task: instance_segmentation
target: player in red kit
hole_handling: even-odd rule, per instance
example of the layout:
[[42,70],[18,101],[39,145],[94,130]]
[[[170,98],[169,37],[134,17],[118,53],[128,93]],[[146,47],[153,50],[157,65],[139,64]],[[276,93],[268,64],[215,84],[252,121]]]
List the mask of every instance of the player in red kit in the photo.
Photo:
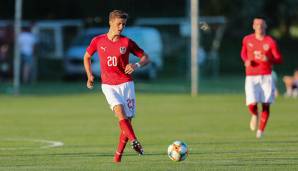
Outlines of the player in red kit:
[[[149,63],[149,57],[135,42],[128,38],[121,35],[121,33],[125,27],[128,15],[127,13],[119,10],[115,10],[109,13],[109,29],[108,33],[94,37],[88,47],[84,56],[84,64],[86,73],[88,78],[87,83],[87,88],[93,88],[94,78],[91,68],[91,57],[96,51],[99,55],[101,72],[102,90],[111,109],[115,114],[119,121],[120,133],[118,148],[114,156],[114,162],[121,162],[121,158],[128,139],[131,143],[132,147],[139,155],[143,155],[143,149],[134,132],[131,122],[132,119],[135,115],[136,107],[136,100],[133,80],[131,74],[137,69]],[[129,54],[131,53],[140,58],[140,62],[133,64],[129,63]]]
[[[282,57],[280,52],[274,39],[270,36],[266,34],[266,28],[267,26],[265,20],[262,18],[255,18],[252,25],[254,33],[248,35],[243,38],[241,54],[242,59],[245,65],[246,78],[245,83],[246,103],[252,116],[251,115],[250,127],[253,132],[258,128],[256,135],[257,138],[262,138],[269,117],[270,111],[270,104],[274,101],[275,97],[275,86],[274,81],[272,77],[272,64],[278,64],[282,62]],[[258,122],[258,103],[262,103],[262,107],[261,118]]]

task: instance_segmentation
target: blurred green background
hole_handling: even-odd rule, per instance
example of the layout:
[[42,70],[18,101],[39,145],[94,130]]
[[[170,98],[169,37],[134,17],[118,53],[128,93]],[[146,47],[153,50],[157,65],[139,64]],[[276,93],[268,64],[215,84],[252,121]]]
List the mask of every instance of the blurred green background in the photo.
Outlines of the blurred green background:
[[[236,0],[232,2],[227,0],[200,0],[200,16],[221,16],[225,17],[226,21],[224,33],[218,52],[218,59],[215,64],[208,58],[217,25],[210,25],[212,31],[208,31],[201,30],[200,45],[207,51],[207,60],[201,67],[201,80],[234,77],[244,77],[244,68],[240,58],[241,42],[243,36],[252,32],[251,23],[254,16],[262,16],[266,18],[269,26],[267,32],[276,38],[284,58],[284,63],[275,67],[280,83],[282,75],[291,74],[298,65],[297,49],[298,41],[298,1],[294,0],[262,0],[258,1],[240,0]],[[129,13],[128,27],[135,25],[137,20],[143,18],[180,18],[189,17],[189,9],[190,1],[185,0],[161,1],[154,0],[150,1],[124,0],[105,0],[101,1],[93,0],[84,1],[76,0],[66,0],[62,1],[56,0],[48,1],[26,0],[23,3],[23,19],[33,25],[41,21],[79,20],[82,24],[83,29],[90,27],[107,27],[108,12],[114,9],[123,9]],[[158,79],[163,80],[179,80],[186,83],[185,85],[189,84],[190,78],[189,64],[190,58],[189,48],[190,44],[190,36],[181,36],[181,29],[179,25],[146,25],[160,30],[163,46],[163,60],[164,64],[158,75]],[[57,58],[48,58],[49,54],[41,53],[37,53],[37,69],[38,73],[37,78],[37,82],[44,81],[65,81],[63,57]],[[0,21],[5,22],[13,20],[14,14],[14,1],[8,0],[2,0],[0,3]],[[73,30],[67,30],[63,33],[66,38],[63,40],[64,52],[68,49],[75,37],[77,32]],[[14,42],[11,39],[10,63],[12,64],[13,55],[12,50]],[[8,79],[3,82],[10,82],[12,75],[12,71],[10,71]],[[82,80],[80,76],[77,80]],[[216,68],[214,72],[214,64]]]

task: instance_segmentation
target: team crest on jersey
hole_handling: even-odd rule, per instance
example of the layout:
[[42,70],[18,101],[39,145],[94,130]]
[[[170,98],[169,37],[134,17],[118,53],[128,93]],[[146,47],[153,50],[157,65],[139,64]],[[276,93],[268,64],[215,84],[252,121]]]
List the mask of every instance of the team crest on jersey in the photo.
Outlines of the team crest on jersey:
[[126,47],[120,47],[120,52],[121,54],[125,54],[126,52]]
[[269,45],[268,44],[264,44],[263,47],[264,50],[267,51],[269,50]]

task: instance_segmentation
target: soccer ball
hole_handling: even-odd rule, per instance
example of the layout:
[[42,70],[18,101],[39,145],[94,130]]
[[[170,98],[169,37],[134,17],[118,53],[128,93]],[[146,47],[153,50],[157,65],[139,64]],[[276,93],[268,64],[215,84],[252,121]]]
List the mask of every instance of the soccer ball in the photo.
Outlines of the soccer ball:
[[186,159],[188,155],[188,149],[187,144],[183,143],[185,142],[179,141],[174,141],[173,143],[169,145],[168,150],[168,155],[170,159],[177,162],[182,161]]

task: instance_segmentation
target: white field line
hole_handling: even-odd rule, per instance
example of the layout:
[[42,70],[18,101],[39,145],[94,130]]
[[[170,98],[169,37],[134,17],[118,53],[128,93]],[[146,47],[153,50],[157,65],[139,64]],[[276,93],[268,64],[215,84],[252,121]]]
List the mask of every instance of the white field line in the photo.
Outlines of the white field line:
[[[19,138],[0,138],[0,141],[9,141],[26,142],[35,142],[44,144],[46,144],[38,147],[44,149],[48,148],[51,148],[60,147],[64,145],[64,143],[60,141],[56,141],[40,139],[35,139]],[[33,149],[30,147],[13,147],[1,148],[0,146],[0,150],[16,150]]]

